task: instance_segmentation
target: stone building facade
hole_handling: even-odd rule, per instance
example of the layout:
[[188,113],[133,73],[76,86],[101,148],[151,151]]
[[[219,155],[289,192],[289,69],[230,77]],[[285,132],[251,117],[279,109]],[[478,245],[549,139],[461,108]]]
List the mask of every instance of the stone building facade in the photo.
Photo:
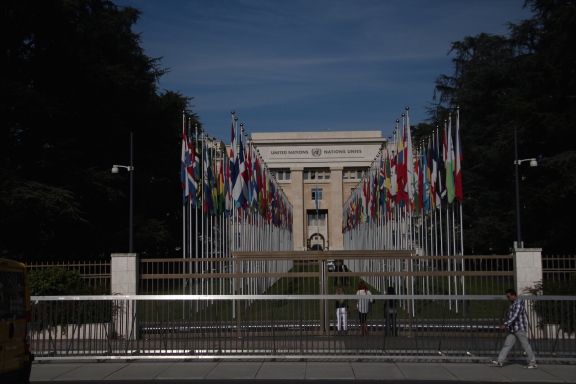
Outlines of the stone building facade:
[[375,158],[380,148],[386,144],[386,139],[381,137],[381,131],[324,131],[316,132],[252,133],[252,141],[262,158],[275,175],[276,179],[293,206],[293,218],[294,250],[320,249],[325,250],[343,250],[342,221],[342,208],[347,199]]

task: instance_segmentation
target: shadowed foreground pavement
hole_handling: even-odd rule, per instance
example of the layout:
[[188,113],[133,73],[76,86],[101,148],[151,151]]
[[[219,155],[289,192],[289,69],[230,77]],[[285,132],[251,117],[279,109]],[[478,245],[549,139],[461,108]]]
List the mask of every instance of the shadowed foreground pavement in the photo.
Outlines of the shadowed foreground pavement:
[[289,383],[304,380],[339,380],[343,383],[350,381],[357,383],[364,381],[383,380],[407,384],[413,382],[465,382],[474,383],[499,382],[532,383],[539,382],[576,383],[576,364],[539,364],[539,368],[535,370],[524,369],[525,363],[521,361],[513,361],[502,367],[497,367],[487,363],[473,363],[429,362],[348,359],[327,361],[261,360],[246,360],[238,359],[218,361],[210,360],[201,361],[167,360],[162,361],[142,359],[138,360],[72,361],[65,362],[55,361],[42,361],[33,364],[31,380],[37,384],[44,382],[65,382],[88,381],[96,383],[100,380],[112,384],[116,381],[136,380],[140,383],[168,381],[191,382],[195,380],[209,380],[215,384],[233,379],[250,381],[256,379],[263,383],[270,381]]

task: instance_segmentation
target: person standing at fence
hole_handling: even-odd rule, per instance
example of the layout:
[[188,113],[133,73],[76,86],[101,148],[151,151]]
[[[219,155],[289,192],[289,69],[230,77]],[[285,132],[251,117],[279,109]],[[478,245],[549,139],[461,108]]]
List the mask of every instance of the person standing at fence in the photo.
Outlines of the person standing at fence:
[[[348,301],[347,299],[335,299],[335,306],[337,323],[337,327],[338,335],[341,335],[343,330],[345,336],[347,333],[347,322],[349,310]],[[346,293],[342,285],[340,285],[336,290],[335,295],[345,295]]]
[[[335,260],[335,266],[334,271],[337,272],[348,272],[348,267],[344,264],[344,260]],[[348,278],[344,276],[335,276],[334,279],[334,286],[344,285],[347,284]]]
[[507,299],[511,302],[508,319],[504,324],[499,327],[501,330],[506,329],[508,334],[505,340],[505,343],[497,359],[490,362],[498,366],[502,366],[505,359],[517,340],[520,342],[527,355],[528,365],[524,368],[533,369],[537,368],[535,356],[530,346],[527,336],[527,315],[523,301],[517,298],[517,295],[514,289],[508,289],[506,292]]
[[[396,316],[397,312],[396,303],[396,299],[391,298],[384,301],[383,309],[384,313],[384,317],[386,321],[385,335],[388,336],[389,333],[392,337],[397,335],[396,322]],[[386,291],[386,295],[396,295],[394,287],[388,287]]]
[[[367,316],[371,309],[372,299],[358,299],[357,305],[354,310],[358,312],[361,329],[361,336],[368,336],[369,334],[367,324]],[[356,294],[361,296],[366,295],[371,295],[371,292],[367,288],[365,282],[361,281],[358,286],[358,289]]]
[[[345,263],[344,265],[344,260],[341,260],[340,267],[340,272],[348,273],[347,272],[349,271]],[[341,281],[343,285],[350,285],[350,280],[348,276],[343,276]]]

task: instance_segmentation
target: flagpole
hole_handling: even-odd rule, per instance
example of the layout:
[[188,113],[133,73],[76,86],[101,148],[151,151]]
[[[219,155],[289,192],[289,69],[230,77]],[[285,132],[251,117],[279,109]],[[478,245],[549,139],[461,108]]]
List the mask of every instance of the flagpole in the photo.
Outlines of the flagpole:
[[434,247],[434,251],[433,255],[439,255],[438,243],[438,218],[437,213],[438,215],[438,210],[436,206],[435,206],[433,210],[433,226],[434,232],[433,230]]
[[[462,148],[460,132],[460,107],[456,107],[456,142],[457,150],[455,162],[455,171],[457,174],[455,180],[456,197],[459,201],[460,225],[460,255],[464,255],[463,222],[463,193],[461,168],[462,154]],[[462,275],[462,293],[465,294],[465,280]],[[466,269],[465,268],[464,259],[461,260],[462,270]]]
[[[212,199],[212,205],[214,213],[209,215],[210,221],[210,239],[208,255],[210,262],[208,265],[208,273],[212,274],[214,271],[214,264],[215,253],[217,249],[216,244],[213,239],[217,238],[216,237],[216,232],[217,228],[216,225],[217,221],[216,212],[216,204],[218,203],[217,199],[214,199],[214,194],[213,192],[216,184],[210,185],[210,180],[208,180],[208,184],[210,187],[210,196]],[[210,153],[212,154],[212,158],[208,157],[208,166],[212,168],[212,175],[214,179],[216,170],[214,167],[214,160],[216,157],[216,145],[214,141],[214,138],[210,138]],[[214,279],[210,279],[210,294],[213,295],[214,293]]]
[[[182,215],[182,255],[183,259],[187,258],[187,236],[186,238],[187,206],[190,201],[189,193],[184,200]],[[182,138],[183,142],[182,145],[184,156],[182,160],[187,160],[185,156],[189,156],[188,151],[188,133],[186,130],[186,119],[185,110],[182,113],[182,127],[183,131]],[[184,186],[183,184],[182,186],[186,195],[189,192],[187,187],[188,185],[188,170],[186,169],[187,165],[186,161],[182,165],[183,169],[183,173],[184,177],[181,176],[181,180],[183,179]],[[182,293],[185,294],[186,284],[186,279],[183,279],[183,289]],[[184,311],[183,316],[184,318]]]
[[437,166],[437,182],[438,182],[436,190],[437,198],[438,202],[437,206],[439,221],[440,250],[439,254],[444,256],[444,230],[442,218],[442,204],[443,192],[442,179],[440,169],[440,150],[439,131],[439,127],[436,133],[436,144]]
[[[205,169],[206,165],[206,159],[204,155],[207,148],[206,146],[207,144],[207,135],[202,128],[202,166],[201,170],[202,190],[201,196],[202,200],[201,217],[201,233],[204,234],[205,230],[206,218],[204,204],[207,204],[206,197],[207,190],[206,179],[205,181],[206,175]],[[202,236],[201,245],[200,256],[202,260],[201,264],[202,266],[202,274],[204,274],[206,269],[205,257],[206,249],[206,245],[204,236]],[[206,294],[204,290],[205,288],[205,279],[202,277],[201,294]]]
[[[199,206],[197,197],[199,196],[198,190],[201,192],[201,180],[198,178],[196,181],[197,185],[197,189],[194,197],[196,201],[196,204],[194,208],[194,228],[192,228],[192,225],[189,225],[189,230],[190,246],[192,245],[192,241],[194,230],[195,228],[197,230],[199,226],[199,222],[198,218],[199,214]],[[196,170],[200,171],[200,164],[199,160],[200,160],[197,156],[197,151],[199,147],[199,141],[198,139],[200,134],[198,124],[195,124],[194,143],[195,143],[194,154],[194,161],[196,165],[194,169],[194,176],[196,179]],[[194,236],[194,243],[195,244],[194,251],[194,256],[196,260],[194,263],[195,267],[194,272],[197,274],[200,268],[199,267],[200,265],[198,261],[200,254],[199,256],[198,236]],[[198,284],[199,280],[197,277],[195,280],[195,293],[198,294]],[[199,303],[200,302],[196,301],[196,310],[199,310]],[[191,217],[190,222],[191,224]]]
[[[183,239],[182,248],[182,252],[183,258],[186,258],[186,251],[187,249],[186,244],[187,240],[186,235],[186,212],[187,204],[183,204],[183,208],[182,217],[183,220],[182,225],[182,241]],[[183,110],[182,115],[183,131],[182,140],[187,140],[186,125],[186,120],[185,113]],[[182,183],[187,183],[187,179],[181,176]],[[186,176],[185,170],[186,164],[180,166],[185,168],[181,172]],[[181,186],[186,192],[186,184]],[[182,143],[183,152],[185,153],[184,143]],[[187,196],[188,199],[184,201],[190,201],[189,195]]]
[[[187,202],[187,215],[185,214],[184,220],[187,221],[184,225],[184,241],[188,240],[188,247],[184,246],[185,250],[184,258],[192,258],[192,247],[191,226],[192,220],[191,216],[192,212],[192,200],[191,191],[188,191]],[[190,142],[190,128],[191,120],[189,117],[187,123],[184,120],[185,116],[183,116],[183,123],[187,129],[186,134],[186,141],[189,147]],[[186,279],[188,286],[189,293],[192,294],[192,279]],[[195,156],[190,151],[188,146],[187,157],[192,161],[192,156]],[[188,264],[189,269],[189,273],[192,273],[193,265],[191,261]],[[186,237],[186,224],[187,222],[188,226],[188,231],[189,235]],[[187,179],[186,182],[188,183],[189,172],[188,169],[186,175]],[[184,285],[183,289],[183,293],[185,293],[185,287]],[[191,162],[191,166],[193,171],[193,163]]]
[[[188,216],[187,214],[188,220],[187,219],[188,229],[188,245],[186,255],[185,257],[192,259],[192,199],[197,198],[191,194],[189,190],[188,199]],[[190,159],[192,168],[192,173],[194,173],[194,163],[196,160],[196,153],[191,152],[189,146],[187,155]],[[190,130],[192,122],[190,117],[188,119],[186,137],[187,144],[190,145],[190,136],[191,138]],[[188,279],[188,292],[192,295],[192,279]],[[191,273],[193,273],[193,269],[194,265],[191,261],[188,265]],[[193,134],[191,139],[194,140]],[[188,173],[185,177],[189,177]],[[194,174],[190,177],[194,178]],[[196,191],[193,192],[195,195]]]
[[[236,206],[236,201],[234,197],[234,187],[238,176],[236,173],[237,147],[237,123],[238,119],[235,115],[234,109],[231,113],[232,122],[231,147],[231,152],[232,158],[230,164],[231,169],[230,170],[231,178],[229,187],[231,191],[230,195],[231,199],[232,233],[232,237],[231,241],[232,247],[232,253],[238,250],[237,238],[238,236],[238,214]],[[239,288],[240,283],[238,278],[234,278],[232,290],[234,294],[239,294],[240,286]],[[237,300],[232,300],[232,308],[233,318],[238,318],[237,312],[241,308],[236,308]],[[239,273],[241,265],[240,262],[233,262],[233,273]]]

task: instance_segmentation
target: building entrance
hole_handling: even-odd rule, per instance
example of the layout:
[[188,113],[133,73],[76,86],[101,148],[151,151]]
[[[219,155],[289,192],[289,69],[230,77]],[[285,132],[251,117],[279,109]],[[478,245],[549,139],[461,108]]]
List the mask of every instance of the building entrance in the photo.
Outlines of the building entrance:
[[325,239],[323,235],[318,233],[314,233],[316,234],[312,234],[308,240],[308,250],[315,251],[324,251],[326,247],[325,243]]
[[329,249],[328,232],[328,210],[309,210],[307,213],[307,246],[308,250],[323,251]]

